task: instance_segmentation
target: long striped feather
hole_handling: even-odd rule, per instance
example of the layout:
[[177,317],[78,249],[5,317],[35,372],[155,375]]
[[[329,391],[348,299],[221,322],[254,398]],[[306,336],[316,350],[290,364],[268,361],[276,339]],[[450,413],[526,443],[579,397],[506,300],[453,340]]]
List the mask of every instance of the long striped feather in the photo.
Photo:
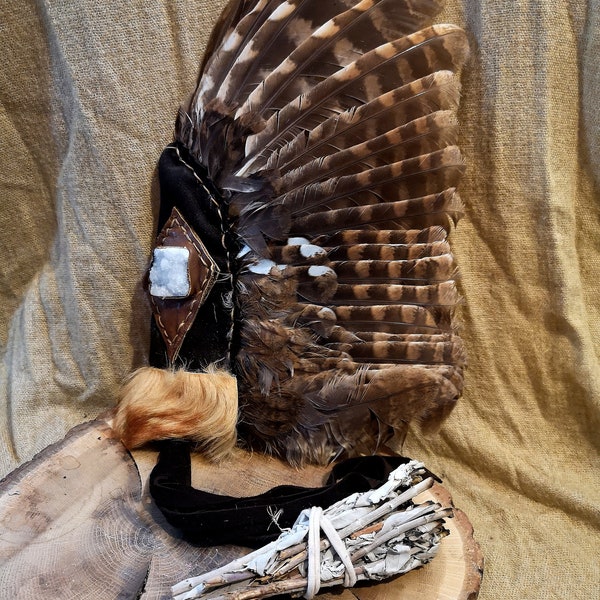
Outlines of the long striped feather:
[[375,48],[319,83],[310,91],[300,96],[269,118],[263,130],[248,139],[246,146],[247,158],[292,138],[295,131],[303,128],[306,121],[318,110],[341,112],[354,105],[362,104],[394,89],[393,83],[400,82],[406,84],[425,76],[433,71],[453,69],[465,59],[459,52],[464,46],[464,33],[458,27],[448,26],[435,26]]
[[[452,73],[447,71],[439,71],[433,74],[384,94],[367,103],[354,107],[327,119],[309,132],[303,132],[269,155],[268,163],[254,159],[254,164],[261,164],[267,169],[278,169],[283,172],[290,171],[309,162],[311,158],[325,156],[338,149],[370,140],[391,130],[439,110],[455,110],[458,103],[458,88],[456,79]],[[244,170],[251,172],[247,162]]]
[[[276,107],[281,107],[300,94],[307,92],[311,84],[319,82],[355,60],[356,56],[372,48],[374,43],[381,44],[391,41],[406,32],[415,31],[426,17],[423,11],[434,12],[437,8],[436,3],[420,3],[420,12],[414,11],[414,4],[400,3],[394,0],[362,0],[343,12],[337,14],[323,23],[302,40],[277,67],[273,68],[247,98],[236,114],[238,118],[247,113],[263,115],[267,109],[272,110]],[[374,28],[372,24],[386,21],[394,25],[389,28]],[[369,36],[365,30],[369,28]]]

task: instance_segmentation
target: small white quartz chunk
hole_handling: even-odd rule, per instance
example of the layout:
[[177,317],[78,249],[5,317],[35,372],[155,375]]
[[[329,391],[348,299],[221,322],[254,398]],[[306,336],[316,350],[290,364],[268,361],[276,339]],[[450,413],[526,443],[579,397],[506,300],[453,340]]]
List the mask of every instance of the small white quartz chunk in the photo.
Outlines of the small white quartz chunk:
[[335,276],[335,271],[327,266],[316,265],[309,267],[308,272],[309,277],[319,277],[329,275]]
[[154,249],[152,265],[149,273],[150,287],[150,295],[163,298],[181,298],[186,297],[191,293],[188,266],[190,254],[188,248],[173,246],[162,246]]
[[271,269],[276,266],[276,263],[268,259],[263,259],[257,261],[249,266],[249,271],[256,274],[266,275],[270,273]]

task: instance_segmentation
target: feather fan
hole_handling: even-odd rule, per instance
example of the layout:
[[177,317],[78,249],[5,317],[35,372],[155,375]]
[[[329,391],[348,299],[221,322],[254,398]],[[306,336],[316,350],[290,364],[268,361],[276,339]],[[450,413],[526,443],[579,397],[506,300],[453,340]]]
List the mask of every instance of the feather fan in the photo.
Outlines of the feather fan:
[[[235,376],[239,398],[207,403],[183,409],[179,431],[174,424],[174,403],[169,404],[169,429],[158,426],[152,397],[146,386],[143,400],[130,392],[141,372],[129,383],[118,408],[116,427],[130,444],[163,437],[195,438],[216,456],[234,439],[221,431],[237,412],[238,443],[280,455],[293,464],[328,462],[340,456],[374,452],[394,436],[401,441],[412,419],[434,427],[448,414],[461,393],[465,358],[454,315],[459,298],[454,279],[456,270],[447,237],[462,210],[456,189],[464,167],[457,140],[458,73],[469,51],[464,33],[455,26],[430,24],[439,7],[436,0],[232,0],[212,34],[195,94],[178,116],[175,139],[161,158],[161,213],[157,248],[184,247],[196,257],[187,267],[189,288],[180,293],[150,291],[155,315],[152,361],[154,366],[197,371],[199,386],[203,377]],[[221,409],[220,426],[208,432],[205,423]],[[186,392],[174,392],[184,406]],[[222,371],[210,373],[211,363]]]

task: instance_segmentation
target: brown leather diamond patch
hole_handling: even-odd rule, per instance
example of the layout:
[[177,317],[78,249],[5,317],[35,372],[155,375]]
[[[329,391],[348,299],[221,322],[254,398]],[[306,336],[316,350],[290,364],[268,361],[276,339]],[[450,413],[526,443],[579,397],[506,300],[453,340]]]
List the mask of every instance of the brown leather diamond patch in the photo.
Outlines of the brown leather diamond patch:
[[151,267],[148,278],[149,282],[148,291],[155,320],[165,342],[169,362],[175,361],[185,337],[192,325],[199,309],[205,301],[214,285],[219,272],[217,265],[198,236],[185,220],[177,208],[173,208],[170,216],[157,238]]

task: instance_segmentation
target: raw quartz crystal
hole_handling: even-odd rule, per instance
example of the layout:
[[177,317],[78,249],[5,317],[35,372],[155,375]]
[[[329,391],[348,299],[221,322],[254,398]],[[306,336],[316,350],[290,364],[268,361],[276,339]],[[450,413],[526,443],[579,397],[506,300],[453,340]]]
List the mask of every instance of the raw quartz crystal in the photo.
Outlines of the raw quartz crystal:
[[442,537],[448,534],[444,526],[444,518],[452,516],[452,510],[430,501],[417,504],[413,499],[434,484],[433,478],[428,477],[423,464],[411,460],[391,473],[387,482],[377,489],[351,495],[324,510],[316,507],[302,511],[291,529],[283,532],[277,540],[221,568],[197,577],[184,580],[172,588],[174,600],[191,600],[199,598],[214,600],[248,600],[286,593],[311,599],[321,588],[339,585],[350,587],[358,581],[372,580],[381,581],[425,565],[436,556]]
[[154,249],[152,266],[149,273],[150,287],[150,294],[157,297],[166,298],[180,298],[187,297],[190,293],[190,284],[188,270],[188,266],[190,253],[187,248],[175,246],[163,246]]

